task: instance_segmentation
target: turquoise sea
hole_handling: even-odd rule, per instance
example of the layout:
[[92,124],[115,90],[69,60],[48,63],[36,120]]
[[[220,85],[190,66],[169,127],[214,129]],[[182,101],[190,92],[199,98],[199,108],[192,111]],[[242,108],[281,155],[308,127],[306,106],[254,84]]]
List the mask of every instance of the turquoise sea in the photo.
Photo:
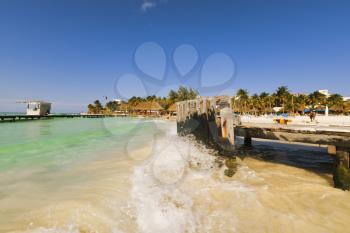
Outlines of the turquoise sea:
[[[60,220],[45,221],[46,218],[38,217],[36,211],[42,208],[44,212],[56,205],[69,201],[80,206],[81,199],[89,199],[93,195],[101,195],[110,184],[108,179],[115,178],[115,182],[124,181],[126,174],[130,174],[135,158],[128,156],[132,151],[147,145],[150,138],[160,130],[151,122],[139,119],[125,118],[86,119],[75,118],[71,119],[53,119],[0,124],[0,232],[6,232],[14,230],[24,230],[44,225],[50,229]],[[101,190],[97,191],[96,185],[107,185]],[[85,193],[87,187],[92,189],[90,193]],[[95,197],[91,199],[91,204],[96,201]],[[62,221],[66,221],[65,217],[61,217]],[[61,223],[66,226],[69,223]]]
[[48,169],[60,169],[78,162],[87,161],[95,158],[111,151],[117,153],[121,151],[127,141],[136,133],[141,130],[146,133],[152,128],[151,124],[143,123],[135,119],[55,119],[53,120],[44,120],[28,122],[4,123],[0,125],[0,171],[13,170],[34,167],[44,167]]

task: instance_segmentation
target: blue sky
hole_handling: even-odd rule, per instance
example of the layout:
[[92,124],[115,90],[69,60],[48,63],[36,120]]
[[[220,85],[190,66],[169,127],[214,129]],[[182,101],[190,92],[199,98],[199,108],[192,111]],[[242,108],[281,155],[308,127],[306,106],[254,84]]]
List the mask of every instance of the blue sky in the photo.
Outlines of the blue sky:
[[[16,100],[29,99],[42,99],[54,102],[54,112],[76,112],[83,111],[88,103],[103,96],[114,98],[123,93],[166,94],[169,88],[182,84],[189,85],[200,89],[202,95],[227,93],[232,95],[237,88],[246,88],[252,93],[264,91],[273,92],[279,85],[287,85],[293,92],[308,92],[324,88],[350,97],[350,1],[304,0],[278,0],[274,1],[232,0],[151,0],[147,1],[141,0],[74,0],[0,0],[0,111],[20,111],[24,106],[14,104]],[[164,50],[167,62],[154,63],[158,53],[143,52],[141,59],[153,69],[165,66],[163,81],[152,80],[138,69],[134,57],[140,47],[149,42],[154,42]],[[176,48],[184,44],[193,46],[198,53],[199,60],[195,65],[195,69],[184,78],[179,76],[174,67],[173,56]],[[215,54],[228,55],[234,62],[234,82],[210,91],[200,88],[199,78],[205,76],[205,84],[209,86],[217,83],[220,78],[231,72],[232,67],[226,66],[225,59],[216,59]],[[184,64],[190,64],[190,55],[181,58],[178,62]],[[201,68],[208,58],[215,61],[208,68]],[[142,92],[142,85],[136,84],[139,77],[145,85],[147,90]],[[118,83],[119,77],[124,77],[122,84]],[[127,81],[132,75],[137,76]]]

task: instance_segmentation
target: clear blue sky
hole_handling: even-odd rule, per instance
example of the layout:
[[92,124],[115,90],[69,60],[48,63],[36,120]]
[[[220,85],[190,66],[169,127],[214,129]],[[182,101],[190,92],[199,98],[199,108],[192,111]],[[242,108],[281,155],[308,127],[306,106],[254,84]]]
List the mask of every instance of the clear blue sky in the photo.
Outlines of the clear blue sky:
[[[263,91],[273,92],[279,85],[287,85],[293,92],[308,92],[324,88],[350,97],[350,1],[322,0],[277,0],[273,1],[233,0],[148,0],[73,0],[0,0],[0,111],[15,111],[25,107],[14,104],[16,100],[32,98],[48,100],[54,102],[54,111],[62,111],[77,112],[82,111],[89,102],[106,95],[112,98],[116,95],[114,89],[116,79],[127,72],[140,75],[135,68],[133,58],[136,48],[146,42],[155,42],[163,47],[168,58],[171,58],[175,48],[183,44],[190,44],[198,50],[202,64],[211,53],[226,53],[235,60],[236,72],[234,84],[227,87],[225,93],[233,93],[238,88],[246,88],[252,93]],[[166,72],[166,85],[175,86],[180,83],[173,72]],[[123,86],[124,91],[138,91],[134,82],[130,81]],[[150,88],[147,93],[151,94],[157,88]],[[221,71],[217,70],[217,75],[221,76]],[[157,93],[166,93],[165,89]]]

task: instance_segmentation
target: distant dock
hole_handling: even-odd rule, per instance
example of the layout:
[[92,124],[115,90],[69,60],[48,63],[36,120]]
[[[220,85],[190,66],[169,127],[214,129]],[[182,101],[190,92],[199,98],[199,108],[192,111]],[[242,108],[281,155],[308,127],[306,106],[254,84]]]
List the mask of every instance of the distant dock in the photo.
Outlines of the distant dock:
[[0,122],[14,122],[25,121],[38,120],[45,119],[64,118],[98,118],[115,117],[119,117],[122,115],[117,115],[91,114],[59,114],[45,115],[39,116],[41,115],[30,115],[12,114],[10,115],[0,115]]

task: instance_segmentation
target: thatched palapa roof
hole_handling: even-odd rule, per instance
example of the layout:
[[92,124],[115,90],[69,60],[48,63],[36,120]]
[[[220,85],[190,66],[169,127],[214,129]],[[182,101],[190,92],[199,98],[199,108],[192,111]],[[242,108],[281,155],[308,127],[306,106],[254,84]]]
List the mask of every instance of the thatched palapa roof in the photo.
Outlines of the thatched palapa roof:
[[169,106],[168,111],[172,112],[176,112],[177,108],[176,110],[176,105],[174,102],[173,104]]
[[163,109],[158,102],[143,102],[139,103],[134,109],[136,110],[143,111],[158,111],[163,110]]
[[123,111],[127,111],[132,109],[132,106],[126,103],[121,103],[119,107],[120,110]]
[[329,108],[329,110],[337,112],[341,112],[344,111],[344,107],[342,106],[333,106]]

